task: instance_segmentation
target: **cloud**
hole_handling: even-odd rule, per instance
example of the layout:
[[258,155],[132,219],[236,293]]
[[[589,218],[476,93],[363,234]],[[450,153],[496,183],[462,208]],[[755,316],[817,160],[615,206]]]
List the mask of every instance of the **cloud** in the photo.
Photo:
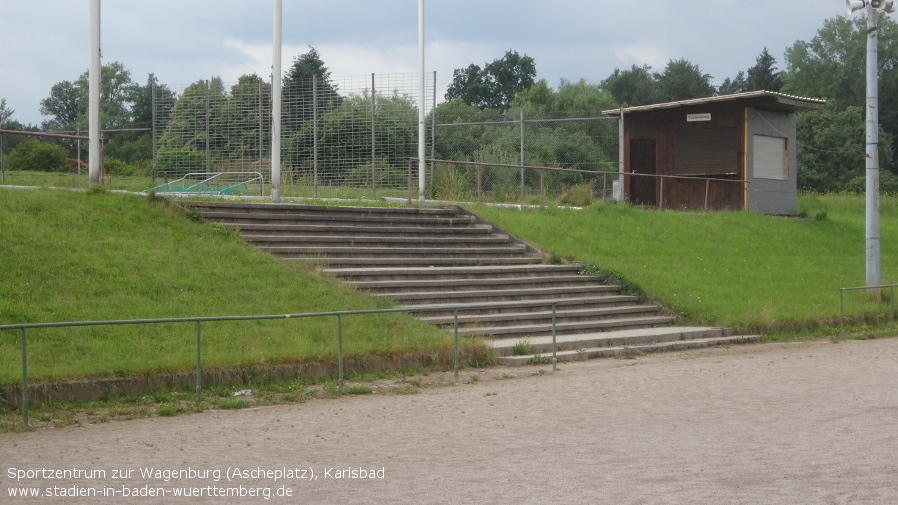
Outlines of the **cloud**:
[[628,68],[634,65],[640,66],[646,64],[650,66],[654,69],[659,69],[668,63],[669,58],[664,51],[648,43],[637,43],[623,46],[616,46],[613,51],[616,58],[621,63],[623,67]]

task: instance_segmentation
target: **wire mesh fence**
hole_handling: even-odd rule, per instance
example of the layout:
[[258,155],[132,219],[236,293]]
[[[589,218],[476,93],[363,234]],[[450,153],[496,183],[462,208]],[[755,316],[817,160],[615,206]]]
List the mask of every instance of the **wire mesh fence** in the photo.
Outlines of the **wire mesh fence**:
[[[618,119],[575,114],[546,116],[529,118],[520,111],[517,118],[488,118],[481,113],[476,117],[455,116],[451,122],[441,122],[438,116],[435,127],[434,157],[439,159],[483,163],[478,165],[443,162],[434,163],[431,176],[431,191],[434,198],[453,200],[472,198],[500,202],[529,201],[548,198],[578,198],[610,198],[619,167],[619,132]],[[554,168],[558,170],[541,169],[536,167]]]
[[[406,189],[406,160],[417,154],[418,122],[418,77],[411,74],[372,74],[363,76],[285,80],[282,105],[282,157],[281,180],[282,194],[301,196],[344,196],[348,193],[376,196],[391,192],[399,194]],[[217,79],[197,82],[181,90],[161,89],[154,93],[154,176],[165,181],[179,178],[188,173],[213,172],[262,172],[270,183],[271,123],[271,86],[256,76],[244,76],[237,84],[228,85]],[[430,109],[434,104],[433,75],[425,84],[425,99]]]

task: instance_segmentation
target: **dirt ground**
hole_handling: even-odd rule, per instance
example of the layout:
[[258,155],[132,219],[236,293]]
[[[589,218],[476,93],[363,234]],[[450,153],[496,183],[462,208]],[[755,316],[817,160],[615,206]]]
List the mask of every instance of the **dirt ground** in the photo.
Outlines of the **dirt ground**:
[[[554,373],[549,366],[465,372],[462,384],[421,388],[419,395],[378,394],[241,410],[214,410],[169,418],[155,418],[0,435],[0,503],[387,503],[710,503],[781,504],[898,503],[898,339],[751,345],[566,364]],[[32,486],[41,495],[35,499],[10,496]],[[201,494],[200,498],[177,498],[175,492]],[[375,478],[356,478],[373,471]]]

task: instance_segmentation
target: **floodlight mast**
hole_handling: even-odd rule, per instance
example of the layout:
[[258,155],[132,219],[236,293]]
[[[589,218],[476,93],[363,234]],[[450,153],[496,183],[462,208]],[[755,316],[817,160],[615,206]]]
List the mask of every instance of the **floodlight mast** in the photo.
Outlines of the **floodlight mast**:
[[880,206],[879,189],[880,185],[879,170],[878,83],[878,32],[879,10],[889,13],[895,12],[896,6],[894,0],[846,0],[847,11],[849,15],[858,10],[865,9],[867,18],[866,99],[866,227],[865,245],[866,253],[866,286],[873,287],[881,285],[881,259]]
[[90,186],[96,186],[100,184],[101,157],[100,148],[100,103],[101,69],[100,29],[101,9],[100,0],[90,0],[90,20],[89,27],[90,31],[89,82],[89,109],[88,114],[89,136],[88,182]]

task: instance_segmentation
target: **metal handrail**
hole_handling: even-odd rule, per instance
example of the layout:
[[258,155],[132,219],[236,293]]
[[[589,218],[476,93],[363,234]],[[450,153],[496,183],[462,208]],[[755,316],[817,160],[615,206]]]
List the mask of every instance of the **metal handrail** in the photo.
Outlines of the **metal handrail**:
[[552,300],[544,301],[480,303],[449,305],[432,305],[383,309],[367,309],[303,313],[236,316],[211,316],[199,317],[85,321],[37,323],[23,323],[0,325],[0,331],[20,330],[21,334],[22,364],[22,400],[23,422],[27,428],[29,406],[28,389],[27,330],[42,328],[81,327],[178,323],[194,323],[196,343],[196,403],[201,402],[201,322],[270,320],[307,318],[318,317],[337,317],[338,370],[339,392],[343,393],[344,371],[344,361],[342,339],[342,316],[388,313],[415,313],[453,310],[454,319],[454,379],[458,381],[459,359],[458,311],[469,309],[552,306],[552,337],[553,369],[557,370],[556,313],[558,301]]
[[890,284],[888,285],[868,286],[840,288],[840,336],[844,336],[844,293],[847,291],[876,290],[880,290],[888,288],[890,291],[890,302],[889,321],[891,326],[894,326],[895,312],[895,301],[894,292],[898,284]]

